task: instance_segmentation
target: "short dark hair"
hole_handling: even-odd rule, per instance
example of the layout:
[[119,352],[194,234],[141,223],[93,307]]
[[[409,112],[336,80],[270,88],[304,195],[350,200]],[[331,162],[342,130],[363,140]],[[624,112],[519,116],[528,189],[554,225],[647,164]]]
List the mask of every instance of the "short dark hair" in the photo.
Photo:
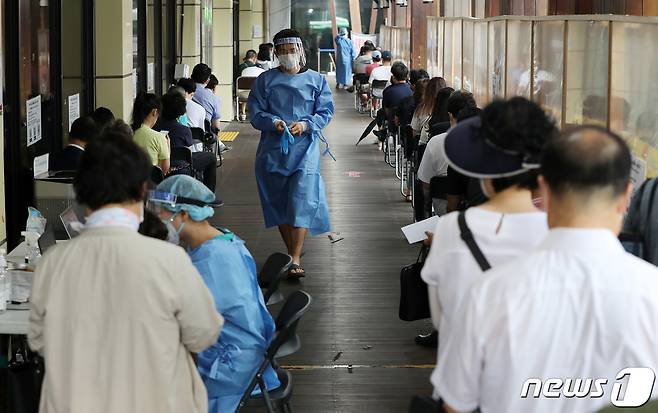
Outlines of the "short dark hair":
[[257,54],[257,53],[255,50],[251,49],[247,51],[243,60],[247,60],[251,59],[256,58]]
[[198,83],[202,84],[207,82],[212,72],[210,67],[204,63],[200,63],[195,65],[191,75],[191,79]]
[[94,139],[98,133],[98,127],[93,119],[89,116],[84,116],[77,119],[72,123],[70,132],[69,133],[70,138],[76,139],[87,143]]
[[184,89],[186,93],[190,94],[195,92],[196,90],[196,82],[190,78],[180,78],[177,83],[177,85]]
[[162,96],[162,117],[166,120],[173,120],[186,113],[186,101],[185,97],[181,94],[175,91],[171,91]]
[[481,109],[475,106],[468,106],[461,109],[456,118],[457,122],[458,123],[470,118],[478,116],[480,116],[482,111]]
[[398,81],[403,81],[407,80],[408,75],[409,71],[407,67],[404,63],[400,62],[396,62],[392,65],[391,69],[391,73],[394,78]]
[[161,101],[159,97],[152,93],[139,93],[134,101],[132,113],[131,127],[135,130],[139,129],[150,113],[155,109],[161,112]]
[[428,79],[430,78],[428,72],[423,69],[414,69],[409,72],[409,80],[410,84],[415,85],[419,80],[424,79]]
[[476,107],[476,103],[472,94],[468,92],[462,91],[454,91],[447,100],[447,112],[453,116],[453,118],[457,119],[459,112],[463,109],[467,107]]
[[138,231],[142,235],[157,239],[163,240],[167,240],[168,236],[168,230],[166,226],[158,216],[154,213],[148,210],[144,210],[144,221],[140,225]]
[[77,201],[94,211],[108,204],[117,204],[143,201],[152,166],[149,156],[127,136],[116,129],[107,129],[101,136],[90,143],[83,154],[78,172],[74,180],[74,187]]
[[[547,144],[555,138],[558,132],[554,122],[539,105],[522,97],[515,97],[508,100],[497,100],[486,106],[481,115],[482,123],[482,132],[487,141],[500,149],[520,154],[527,163],[538,163]],[[494,189],[498,192],[513,186],[517,186],[527,189],[536,189],[538,185],[537,180],[539,173],[538,169],[533,169],[518,175],[506,178],[492,179]]]
[[115,117],[111,110],[105,107],[98,107],[89,115],[93,118],[96,123],[99,133],[108,125],[115,120]]
[[584,125],[566,131],[558,138],[548,143],[541,159],[541,173],[552,191],[560,195],[571,190],[588,194],[601,190],[612,189],[612,196],[617,197],[624,193],[629,182],[632,162],[632,156],[627,144],[619,135],[602,127],[593,125]]
[[259,44],[259,50],[257,55],[257,59],[261,61],[271,61],[271,57],[272,47],[270,43]]
[[219,83],[219,82],[216,76],[211,74],[209,78],[208,84],[207,84],[206,88],[213,90],[215,89],[215,88]]

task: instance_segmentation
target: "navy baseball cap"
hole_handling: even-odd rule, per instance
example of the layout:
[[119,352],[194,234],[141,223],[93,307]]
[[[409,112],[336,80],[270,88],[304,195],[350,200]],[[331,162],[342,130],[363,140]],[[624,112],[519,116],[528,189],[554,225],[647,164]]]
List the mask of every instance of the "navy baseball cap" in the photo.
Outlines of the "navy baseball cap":
[[390,51],[383,51],[382,54],[382,58],[385,59],[392,59],[392,55]]
[[475,178],[500,178],[509,177],[521,174],[533,169],[539,168],[539,162],[531,161],[525,154],[500,148],[488,140],[484,134],[481,125],[481,118],[478,116],[461,122],[448,133],[444,143],[444,149],[449,164],[456,170],[464,175]]

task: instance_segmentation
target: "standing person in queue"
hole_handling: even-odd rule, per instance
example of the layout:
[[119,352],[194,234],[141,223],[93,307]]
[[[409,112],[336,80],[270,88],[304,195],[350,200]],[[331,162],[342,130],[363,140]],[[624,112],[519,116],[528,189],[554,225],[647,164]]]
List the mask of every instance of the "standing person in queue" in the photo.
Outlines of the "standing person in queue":
[[356,57],[351,39],[348,37],[348,33],[346,27],[341,27],[338,32],[338,35],[335,40],[337,49],[336,58],[337,56],[336,73],[337,89],[341,89],[341,87],[346,87],[352,85],[352,59]]
[[256,158],[255,170],[266,227],[277,226],[293,260],[288,276],[292,278],[299,278],[306,275],[300,263],[304,239],[308,231],[313,235],[329,232],[330,227],[324,183],[320,174],[319,140],[324,140],[320,131],[332,120],[334,109],[331,91],[325,78],[317,72],[307,69],[302,39],[296,30],[286,28],[274,37],[275,51],[280,63],[278,70],[269,70],[258,77],[249,97],[248,102],[252,125],[262,132]]

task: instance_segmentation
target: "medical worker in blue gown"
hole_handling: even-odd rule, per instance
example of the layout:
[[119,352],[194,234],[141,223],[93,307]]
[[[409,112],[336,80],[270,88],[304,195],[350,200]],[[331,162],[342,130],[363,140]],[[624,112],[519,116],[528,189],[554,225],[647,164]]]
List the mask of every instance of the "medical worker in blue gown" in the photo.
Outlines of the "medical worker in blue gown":
[[320,140],[324,141],[321,131],[332,119],[334,109],[331,91],[324,76],[305,67],[305,53],[299,33],[291,28],[280,32],[274,37],[275,51],[280,63],[279,68],[265,72],[258,77],[248,99],[248,104],[251,115],[251,124],[262,133],[256,156],[255,171],[266,227],[277,226],[293,262],[287,275],[291,278],[303,277],[305,272],[300,263],[303,244],[307,231],[314,235],[330,231],[329,216],[324,184],[320,172]]
[[[213,296],[217,310],[226,320],[217,342],[211,347],[197,355],[198,368],[207,389],[210,413],[226,413],[235,411],[249,383],[264,358],[264,354],[275,332],[275,324],[266,307],[257,279],[255,262],[241,239],[227,229],[217,230],[206,221],[215,211],[207,205],[215,201],[215,194],[200,182],[189,176],[179,175],[165,179],[150,195],[147,206],[159,215],[168,228],[170,241],[177,243],[181,240],[188,246],[188,254]],[[276,389],[280,383],[274,370],[270,367],[265,371],[264,378],[268,390]]]
[[356,56],[353,44],[348,35],[347,29],[345,27],[341,27],[338,32],[338,35],[335,40],[336,44],[336,56],[337,60],[336,65],[336,80],[337,84],[335,88],[339,89],[343,86],[345,87],[352,84],[352,61]]

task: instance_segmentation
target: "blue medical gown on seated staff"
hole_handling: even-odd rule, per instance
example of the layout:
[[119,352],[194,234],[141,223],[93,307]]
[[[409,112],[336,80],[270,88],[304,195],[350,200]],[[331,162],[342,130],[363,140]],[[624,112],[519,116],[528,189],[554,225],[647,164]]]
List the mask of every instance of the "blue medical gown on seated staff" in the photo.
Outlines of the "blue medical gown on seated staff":
[[336,65],[336,80],[337,84],[348,85],[352,85],[352,61],[356,56],[352,42],[347,36],[336,36],[336,48],[337,46],[336,56],[337,60]]
[[[198,354],[198,369],[206,386],[209,400],[209,413],[235,412],[245,390],[260,364],[275,332],[275,324],[265,305],[262,293],[258,285],[255,262],[241,239],[231,234],[212,239],[195,248],[188,251],[193,263],[199,272],[214,298],[217,311],[224,317],[225,322],[217,342],[213,346]],[[265,384],[270,391],[279,387],[280,383],[274,370],[269,366],[264,375]]]
[[[320,174],[320,162],[319,143],[321,130],[329,123],[333,116],[334,108],[331,91],[325,77],[310,69],[294,75],[286,74],[277,69],[265,72],[258,77],[248,99],[252,127],[262,131],[255,162],[255,171],[266,227],[270,227],[285,224],[308,229],[313,236],[330,231],[330,224],[324,183]],[[281,135],[276,132],[274,121],[280,119],[289,125],[296,121],[306,121],[308,126],[307,131],[300,136],[296,136],[293,143],[289,145],[289,154],[283,154],[281,150]]]

